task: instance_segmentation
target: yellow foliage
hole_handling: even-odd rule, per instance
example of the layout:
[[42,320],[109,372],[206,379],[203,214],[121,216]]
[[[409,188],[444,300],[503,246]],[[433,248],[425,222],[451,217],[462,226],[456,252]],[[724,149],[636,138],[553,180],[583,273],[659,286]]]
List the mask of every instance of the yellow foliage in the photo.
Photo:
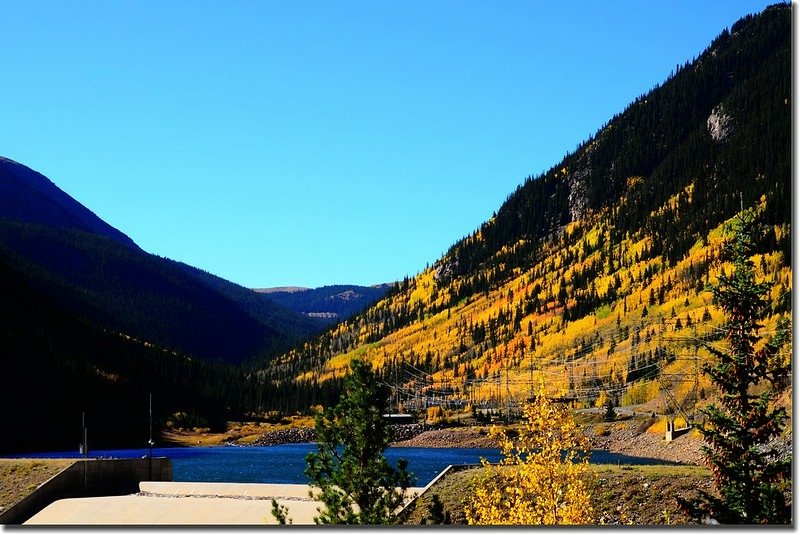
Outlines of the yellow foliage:
[[429,301],[436,283],[433,276],[434,270],[430,269],[415,278],[416,287],[409,297],[409,306],[413,306],[418,302],[427,303]]
[[[651,425],[647,430],[648,433],[660,434],[664,434],[666,432],[666,428],[668,417],[663,417]],[[684,428],[688,425],[686,419],[679,415],[669,417],[674,421],[674,425],[676,429]]]
[[545,384],[541,383],[534,401],[524,407],[526,423],[514,439],[493,427],[489,435],[498,437],[503,458],[499,466],[491,466],[483,459],[484,474],[476,486],[474,495],[464,511],[469,524],[551,525],[562,524],[589,524],[594,521],[591,498],[587,483],[589,443],[565,406],[553,403],[545,394]]
[[627,188],[630,190],[634,189],[637,186],[643,183],[643,177],[639,176],[632,176],[627,178]]
[[[433,267],[413,276],[404,292],[390,293],[370,309],[371,318],[360,316],[335,326],[322,344],[309,343],[279,360],[280,366],[289,366],[295,358],[303,361],[297,380],[323,382],[343,375],[353,357],[370,362],[378,370],[407,364],[427,370],[430,390],[450,390],[463,401],[494,401],[507,396],[519,400],[529,398],[531,384],[544,378],[552,395],[569,397],[584,391],[577,403],[588,406],[596,393],[613,385],[624,385],[622,404],[638,404],[659,399],[659,383],[627,378],[633,354],[637,354],[639,368],[645,366],[644,356],[662,350],[679,358],[671,364],[658,363],[667,374],[693,374],[694,367],[681,358],[691,354],[682,338],[712,335],[725,320],[721,310],[712,303],[711,294],[703,289],[706,283],[714,284],[723,268],[729,274],[733,266],[721,259],[722,243],[730,233],[730,222],[723,222],[705,235],[698,235],[695,246],[677,263],[666,263],[652,252],[654,242],[645,232],[615,233],[616,213],[625,206],[596,212],[566,225],[562,232],[541,243],[533,264],[523,271],[516,266],[506,281],[485,291],[471,291],[456,301],[452,297],[462,295],[462,285],[477,285],[473,276],[436,280]],[[772,302],[791,298],[792,272],[779,250],[754,257],[759,280],[770,281]],[[578,317],[564,313],[579,308],[581,295],[591,287],[601,299],[596,310],[583,309]],[[686,206],[694,193],[691,185],[664,204],[661,211],[676,212]],[[524,245],[523,241],[500,248],[493,261],[499,268]],[[668,389],[681,401],[688,395],[692,384],[678,381]],[[421,388],[407,373],[398,377],[404,389]],[[788,224],[769,228],[779,240],[791,230]],[[771,330],[778,317],[773,314],[764,323]],[[467,240],[478,243],[484,239],[479,231]],[[639,186],[641,178],[631,177],[628,185]],[[558,296],[562,286],[567,290],[563,304]],[[710,354],[699,351],[700,365]],[[476,337],[477,325],[484,333]],[[612,291],[616,298],[603,298]],[[789,349],[781,354],[790,359]]]
[[440,406],[427,407],[427,421],[434,424],[440,422],[444,416],[444,412]]
[[644,403],[651,399],[655,398],[658,394],[659,389],[659,385],[657,381],[650,381],[646,382],[641,382],[631,385],[623,395],[621,401],[621,405],[636,405]]

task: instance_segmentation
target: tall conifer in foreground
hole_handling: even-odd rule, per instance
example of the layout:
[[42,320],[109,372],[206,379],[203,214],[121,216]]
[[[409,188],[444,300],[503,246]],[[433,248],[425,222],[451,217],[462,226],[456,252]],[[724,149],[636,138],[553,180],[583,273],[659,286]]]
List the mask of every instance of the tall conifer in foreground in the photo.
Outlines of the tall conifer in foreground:
[[369,364],[354,359],[344,381],[344,392],[336,406],[328,409],[316,417],[317,453],[308,454],[306,472],[315,487],[320,489],[319,495],[312,492],[312,497],[324,503],[324,508],[314,520],[319,524],[390,524],[396,521],[396,511],[405,499],[405,490],[411,485],[411,475],[406,471],[407,461],[400,459],[397,468],[390,466],[383,454],[391,441],[391,432],[382,416],[386,412],[389,395],[387,387],[379,383]]
[[728,346],[726,350],[706,346],[716,360],[705,366],[704,371],[719,389],[719,405],[711,404],[702,411],[708,417],[708,425],[702,431],[707,445],[703,447],[705,458],[712,472],[719,497],[703,493],[699,502],[681,504],[698,516],[706,515],[722,524],[791,523],[791,509],[787,504],[786,493],[791,487],[791,458],[782,458],[771,440],[781,434],[786,417],[785,408],[775,406],[775,400],[789,372],[788,366],[779,358],[779,350],[786,340],[788,331],[782,326],[770,340],[760,344],[760,323],[769,305],[766,299],[770,286],[768,282],[756,282],[753,263],[750,259],[753,245],[751,213],[746,212],[734,222],[734,237],[726,245],[726,250],[733,260],[734,268],[731,275],[720,274],[718,285],[711,288],[715,304],[721,307],[728,319],[724,327]]

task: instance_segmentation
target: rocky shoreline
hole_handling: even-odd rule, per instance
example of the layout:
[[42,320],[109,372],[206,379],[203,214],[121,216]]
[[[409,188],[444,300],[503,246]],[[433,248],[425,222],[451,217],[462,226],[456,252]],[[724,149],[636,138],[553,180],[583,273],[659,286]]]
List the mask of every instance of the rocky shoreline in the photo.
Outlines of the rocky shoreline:
[[257,439],[249,444],[253,446],[270,446],[284,444],[316,442],[316,434],[313,428],[298,427],[296,428],[290,428],[271,431],[263,434]]
[[[585,428],[592,449],[603,450],[639,457],[643,457],[687,464],[702,464],[701,439],[685,434],[671,442],[665,442],[663,435],[646,432],[639,432],[634,425],[611,429],[601,435],[596,435],[592,426]],[[406,447],[455,448],[460,447],[483,448],[498,448],[497,441],[489,437],[487,427],[457,427],[425,431],[410,439],[394,443],[393,446]]]
[[488,427],[442,427],[431,429],[430,427],[404,440],[395,441],[392,445],[396,447],[417,447],[440,448],[497,448],[496,440],[488,438]]
[[632,424],[627,426],[610,429],[605,434],[595,434],[595,430],[590,427],[586,430],[592,449],[603,450],[627,455],[681,463],[699,465],[703,464],[701,447],[704,441],[695,435],[689,434],[682,435],[670,442],[666,442],[663,433],[655,433],[637,430],[636,425]]
[[[701,440],[697,436],[683,435],[669,443],[665,441],[663,435],[638,431],[634,425],[628,426],[617,426],[601,434],[596,434],[593,426],[587,426],[586,433],[592,448],[611,452],[689,464],[702,464]],[[390,425],[394,439],[391,446],[398,447],[460,448],[497,448],[497,442],[488,436],[489,427],[483,426],[449,427],[418,424]],[[259,446],[315,442],[316,434],[313,428],[298,427],[271,431],[264,434],[248,445]],[[229,445],[241,445],[229,441]]]
[[[615,426],[605,427],[603,432],[598,432],[598,427],[590,425],[584,429],[592,449],[686,464],[703,465],[702,445],[704,441],[695,433],[684,434],[669,442],[665,441],[663,434],[639,430],[635,422],[625,425],[618,422]],[[498,448],[496,440],[489,437],[489,426],[467,426],[449,427],[441,425],[406,424],[390,426],[393,436],[392,447],[456,448]],[[266,432],[248,445],[259,446],[316,442],[316,434],[313,428],[305,427],[297,427]],[[781,438],[774,441],[768,446],[782,457],[791,457],[791,439]],[[244,446],[235,442],[226,442],[227,445]]]
[[[316,442],[316,434],[314,428],[304,427],[291,428],[270,431],[261,435],[258,439],[253,441],[248,445],[257,446],[270,446],[284,444]],[[407,441],[433,428],[422,424],[407,424],[405,425],[390,425],[389,427],[393,435],[394,445],[402,441]],[[242,445],[232,442],[227,442],[226,445]]]

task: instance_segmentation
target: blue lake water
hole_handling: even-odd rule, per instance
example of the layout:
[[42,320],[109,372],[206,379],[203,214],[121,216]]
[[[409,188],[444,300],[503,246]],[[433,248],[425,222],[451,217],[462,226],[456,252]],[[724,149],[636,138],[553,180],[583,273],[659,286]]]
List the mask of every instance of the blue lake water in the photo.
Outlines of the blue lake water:
[[[171,458],[174,481],[240,482],[257,483],[309,483],[304,471],[306,466],[305,457],[309,452],[316,451],[316,444],[303,443],[260,447],[243,447],[225,446],[178,448],[153,448],[153,455]],[[396,466],[398,458],[406,458],[409,463],[409,470],[417,476],[416,486],[424,486],[450,464],[478,464],[482,457],[491,462],[497,462],[501,457],[498,449],[469,448],[399,448],[391,447],[386,450],[385,455],[390,464]],[[658,460],[635,457],[595,450],[590,459],[592,463],[631,464],[674,464]],[[89,452],[92,457],[121,458],[137,458],[147,455],[147,449],[132,449],[128,450],[97,450]],[[12,456],[19,458],[79,458],[78,452],[52,452]]]

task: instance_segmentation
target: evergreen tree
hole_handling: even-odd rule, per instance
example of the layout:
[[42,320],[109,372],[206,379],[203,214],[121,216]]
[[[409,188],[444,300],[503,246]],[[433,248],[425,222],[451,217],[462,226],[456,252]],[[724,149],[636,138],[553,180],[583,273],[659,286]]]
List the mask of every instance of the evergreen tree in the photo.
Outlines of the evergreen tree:
[[608,395],[607,400],[605,406],[604,420],[608,422],[616,420],[616,414],[615,410],[616,402],[615,398],[612,395]]
[[428,504],[428,515],[422,519],[422,524],[439,525],[448,525],[452,524],[452,521],[450,512],[445,510],[444,505],[438,494],[434,493],[432,496],[431,503]]
[[749,212],[734,223],[734,237],[725,247],[735,263],[732,275],[720,274],[718,286],[711,288],[715,302],[726,314],[727,350],[707,346],[717,360],[703,368],[718,388],[720,407],[713,403],[703,410],[708,419],[708,428],[702,430],[707,444],[704,453],[720,495],[719,499],[704,492],[700,501],[688,507],[696,513],[706,514],[722,524],[791,523],[791,508],[787,504],[785,492],[790,489],[791,459],[782,457],[770,441],[781,433],[786,417],[785,409],[774,405],[781,378],[789,374],[788,367],[776,357],[786,338],[784,329],[758,349],[760,320],[768,306],[765,297],[770,287],[768,282],[756,283],[753,263],[749,258],[753,243]]
[[316,417],[317,453],[308,454],[306,473],[321,493],[311,496],[325,504],[315,522],[319,524],[363,524],[376,525],[393,523],[396,519],[395,512],[405,499],[405,491],[410,486],[412,477],[407,471],[407,460],[399,459],[397,468],[390,466],[383,454],[391,441],[391,433],[382,416],[386,411],[389,394],[387,387],[379,383],[369,365],[354,359],[344,382],[344,393],[337,404]]

